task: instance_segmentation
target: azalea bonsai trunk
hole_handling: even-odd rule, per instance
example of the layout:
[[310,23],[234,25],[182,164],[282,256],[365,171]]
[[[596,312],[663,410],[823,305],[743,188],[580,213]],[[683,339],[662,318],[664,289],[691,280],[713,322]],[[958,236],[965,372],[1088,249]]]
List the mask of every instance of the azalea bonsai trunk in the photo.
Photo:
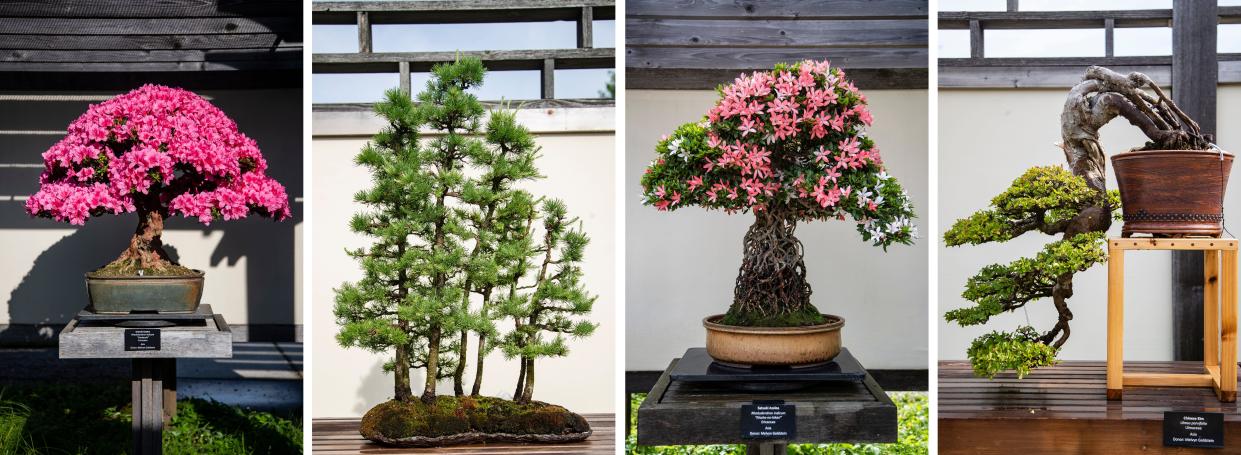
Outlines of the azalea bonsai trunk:
[[165,214],[156,193],[135,200],[139,221],[129,245],[116,260],[104,267],[109,273],[132,275],[141,274],[162,274],[169,271],[175,265],[163,247],[161,236],[163,231]]
[[811,289],[807,281],[802,245],[795,235],[796,221],[786,209],[775,207],[755,212],[755,221],[744,236],[744,254],[734,292],[734,301],[722,322],[727,325],[784,327],[821,324],[824,318],[810,302]]

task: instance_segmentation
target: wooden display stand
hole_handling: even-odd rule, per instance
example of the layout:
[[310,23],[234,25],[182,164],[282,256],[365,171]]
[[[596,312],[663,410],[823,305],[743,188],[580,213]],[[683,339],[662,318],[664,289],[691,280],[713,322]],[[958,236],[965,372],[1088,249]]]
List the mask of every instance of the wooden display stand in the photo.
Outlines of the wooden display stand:
[[[1108,400],[1121,400],[1124,387],[1212,387],[1221,402],[1235,402],[1237,386],[1237,342],[1238,280],[1238,241],[1234,239],[1204,238],[1110,238],[1108,242],[1108,309],[1106,386]],[[1124,281],[1124,255],[1127,250],[1203,250],[1204,260],[1204,372],[1192,374],[1154,373],[1125,373],[1123,369]]]
[[[232,358],[232,333],[223,316],[212,312],[210,305],[203,304],[195,313],[184,314],[98,315],[83,311],[69,323],[59,335],[59,358],[65,359],[108,358],[132,358],[132,414],[133,454],[162,454],[162,429],[176,413],[176,358]],[[126,347],[126,330],[136,330],[130,324],[139,321],[166,321],[172,325],[147,329],[159,331],[155,349],[134,350]]]
[[[778,455],[786,453],[789,443],[863,442],[890,443],[897,440],[897,408],[889,397],[867,372],[862,381],[821,383],[797,390],[778,392],[749,392],[717,387],[708,383],[679,381],[672,378],[671,373],[682,358],[673,359],[637,410],[637,444],[647,446],[721,444],[746,444],[746,453],[753,455]],[[796,406],[796,436],[790,440],[752,440],[741,437],[741,406],[755,402],[777,400]]]

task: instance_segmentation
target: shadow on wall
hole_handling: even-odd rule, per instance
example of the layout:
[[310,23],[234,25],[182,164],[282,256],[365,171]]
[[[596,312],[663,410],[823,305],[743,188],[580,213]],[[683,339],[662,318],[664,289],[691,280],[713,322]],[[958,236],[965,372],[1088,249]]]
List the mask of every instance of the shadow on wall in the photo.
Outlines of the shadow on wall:
[[[51,341],[56,330],[87,304],[83,274],[110,262],[125,248],[137,222],[135,214],[93,218],[80,227],[45,219],[32,219],[24,212],[24,198],[38,190],[38,177],[41,171],[41,153],[63,137],[64,128],[98,99],[62,92],[49,95],[26,93],[0,100],[0,252],[5,244],[16,245],[24,242],[20,230],[67,229],[75,230],[40,253],[17,286],[10,290],[0,289],[0,299],[7,295],[9,332],[26,332],[22,335],[0,332],[0,339],[26,339],[31,342]],[[200,231],[203,237],[214,235],[221,237],[209,257],[210,266],[235,266],[245,257],[245,283],[212,282],[208,273],[207,286],[244,286],[243,303],[248,324],[277,330],[249,330],[250,341],[293,341],[295,320],[295,227],[302,222],[302,91],[298,89],[207,91],[199,92],[236,121],[240,130],[257,141],[269,164],[268,173],[286,187],[292,208],[292,218],[279,223],[255,216],[244,220],[215,222],[210,227],[179,217],[169,219],[166,232]],[[177,241],[170,241],[169,253],[176,257]],[[20,273],[23,264],[10,264],[13,273]],[[31,340],[31,326],[40,326]],[[194,258],[199,263],[208,258]]]

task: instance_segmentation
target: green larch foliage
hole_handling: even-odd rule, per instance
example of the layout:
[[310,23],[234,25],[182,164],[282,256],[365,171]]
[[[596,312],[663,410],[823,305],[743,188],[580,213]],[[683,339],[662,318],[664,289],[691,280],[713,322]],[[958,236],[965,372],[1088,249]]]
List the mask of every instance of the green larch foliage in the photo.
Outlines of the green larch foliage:
[[[470,345],[477,346],[473,395],[480,391],[485,355],[497,348],[523,360],[519,400],[529,401],[533,380],[533,358],[567,353],[562,335],[587,336],[596,325],[570,317],[587,315],[595,299],[582,287],[580,263],[588,238],[573,222],[562,203],[535,197],[517,185],[542,177],[535,164],[539,149],[529,131],[518,123],[515,110],[499,109],[489,113],[469,90],[482,83],[485,69],[477,58],[463,58],[452,64],[437,65],[425,89],[413,99],[398,90],[390,90],[374,111],[388,123],[359,153],[355,163],[370,170],[372,186],[355,194],[355,201],[365,208],[350,219],[351,230],[372,239],[372,245],[347,252],[360,263],[364,277],[336,288],[335,315],[340,328],[337,338],[340,345],[396,354],[384,367],[395,375],[397,401],[412,401],[409,370],[426,369],[422,401],[435,401],[437,379],[453,377],[456,394],[462,395]],[[435,138],[420,138],[419,129],[436,130]],[[521,349],[512,352],[512,343],[520,343]]]

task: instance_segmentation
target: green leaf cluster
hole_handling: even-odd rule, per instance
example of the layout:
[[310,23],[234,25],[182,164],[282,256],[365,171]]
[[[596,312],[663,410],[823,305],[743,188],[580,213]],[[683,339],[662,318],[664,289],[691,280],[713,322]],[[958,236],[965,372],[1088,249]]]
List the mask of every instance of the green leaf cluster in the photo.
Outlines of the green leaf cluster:
[[967,352],[975,375],[992,379],[999,373],[1014,370],[1018,378],[1024,378],[1033,368],[1056,365],[1057,349],[1039,341],[1036,330],[1028,326],[1022,326],[1012,333],[995,331],[974,340]]
[[[957,221],[943,235],[948,246],[974,245],[992,242],[1004,242],[1031,231],[1052,235],[1068,233],[1074,218],[1090,207],[1107,207],[1115,218],[1119,215],[1119,197],[1117,192],[1103,193],[1088,186],[1085,180],[1058,166],[1031,167],[1004,191],[992,199],[988,207]],[[1103,245],[1106,240],[1106,232],[1093,231],[1073,235],[1048,243],[1033,257],[1019,258],[1007,264],[989,264],[968,280],[961,296],[975,305],[946,312],[945,319],[963,326],[981,325],[998,315],[1025,307],[1030,302],[1055,297],[1057,286],[1063,279],[1107,260]],[[1025,376],[1032,368],[1054,364],[1057,349],[1038,336],[1032,327],[1024,326],[1012,333],[994,332],[974,340],[968,353],[977,375],[991,377],[1002,370],[1016,370],[1019,376]]]
[[989,207],[957,221],[943,236],[947,246],[973,245],[991,242],[1004,242],[1031,230],[1039,230],[1049,234],[1057,232],[1055,228],[1063,225],[1088,207],[1108,205],[1115,212],[1120,206],[1118,193],[1114,191],[1104,194],[1089,187],[1084,180],[1059,166],[1032,167],[1011,184],[1009,188],[992,199]]

